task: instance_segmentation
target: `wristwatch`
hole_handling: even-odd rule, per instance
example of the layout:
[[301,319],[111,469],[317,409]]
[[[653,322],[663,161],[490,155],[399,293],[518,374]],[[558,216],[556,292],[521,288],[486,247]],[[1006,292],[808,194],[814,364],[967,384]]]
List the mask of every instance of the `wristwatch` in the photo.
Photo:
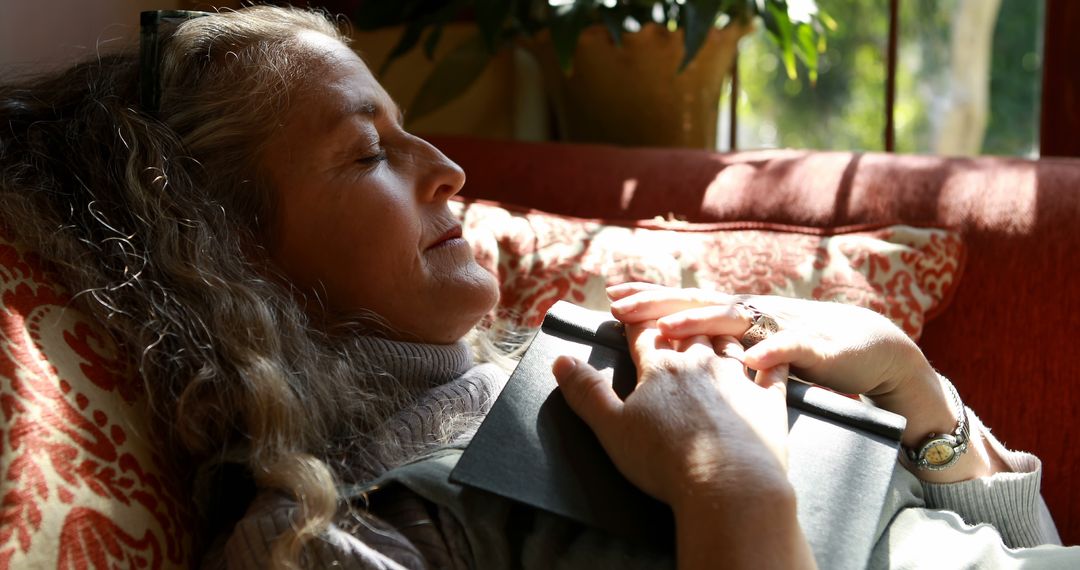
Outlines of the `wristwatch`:
[[909,461],[919,469],[937,471],[946,469],[956,463],[962,454],[966,452],[969,444],[969,427],[966,415],[966,410],[954,386],[942,377],[942,384],[950,394],[958,412],[957,426],[952,433],[944,434],[930,433],[919,447],[915,449],[903,447],[903,451]]

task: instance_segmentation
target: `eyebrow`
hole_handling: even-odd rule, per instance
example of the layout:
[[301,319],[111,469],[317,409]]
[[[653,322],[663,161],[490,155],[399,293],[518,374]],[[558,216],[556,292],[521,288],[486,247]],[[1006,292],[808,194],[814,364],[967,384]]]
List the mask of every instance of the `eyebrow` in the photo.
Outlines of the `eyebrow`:
[[373,118],[379,114],[379,108],[373,101],[361,101],[359,104],[348,110],[349,114],[360,114],[369,116]]
[[[366,99],[357,102],[345,111],[347,115],[357,114],[366,116],[372,119],[375,119],[384,113],[385,109],[373,101]],[[394,107],[397,111],[397,119],[400,125],[404,123],[404,112],[395,103]]]
[[[340,109],[340,113],[335,117],[333,129],[343,124],[343,119],[350,117],[360,116],[368,119],[373,123],[381,116],[386,114],[387,109],[379,104],[373,99],[365,98],[361,99],[354,99],[347,103]],[[342,156],[351,156],[357,154],[362,149],[370,147],[371,143],[363,137],[354,139],[350,144],[340,147]],[[391,103],[397,111],[398,125],[404,125],[404,113],[395,103]]]

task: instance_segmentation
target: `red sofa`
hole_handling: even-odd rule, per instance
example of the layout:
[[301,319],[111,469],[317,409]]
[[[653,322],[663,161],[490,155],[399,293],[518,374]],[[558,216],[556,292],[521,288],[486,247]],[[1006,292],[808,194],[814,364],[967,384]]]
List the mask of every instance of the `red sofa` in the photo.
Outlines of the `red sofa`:
[[[1080,498],[1068,485],[1080,472],[1080,453],[1072,447],[1071,419],[1077,416],[1078,385],[1073,380],[1071,346],[1078,335],[1079,266],[1072,258],[1080,253],[1080,160],[958,159],[901,155],[776,151],[721,154],[708,152],[437,138],[432,140],[470,174],[463,194],[579,217],[632,220],[671,215],[692,222],[746,221],[823,228],[897,223],[953,227],[967,243],[966,265],[938,315],[925,325],[920,342],[933,364],[955,381],[964,397],[1007,445],[1037,453],[1045,463],[1044,493],[1066,544],[1080,544]],[[75,304],[30,244],[0,232],[0,514],[0,568],[108,567],[191,568],[197,546],[189,483],[171,466],[167,449],[153,436],[133,358]]]
[[1080,412],[1080,386],[1074,370],[1080,322],[1080,160],[1062,159],[967,158],[784,150],[723,154],[701,151],[494,141],[433,136],[431,141],[464,168],[468,176],[463,196],[501,201],[562,214],[589,218],[644,219],[671,214],[691,222],[760,221],[824,228],[862,224],[895,223],[949,227],[961,231],[967,250],[966,263],[953,298],[945,310],[927,323],[920,344],[934,366],[955,382],[966,401],[1009,447],[1035,452],[1044,462],[1043,492],[1065,544],[1080,544],[1080,495],[1070,485],[1080,477],[1080,450],[1071,431]]

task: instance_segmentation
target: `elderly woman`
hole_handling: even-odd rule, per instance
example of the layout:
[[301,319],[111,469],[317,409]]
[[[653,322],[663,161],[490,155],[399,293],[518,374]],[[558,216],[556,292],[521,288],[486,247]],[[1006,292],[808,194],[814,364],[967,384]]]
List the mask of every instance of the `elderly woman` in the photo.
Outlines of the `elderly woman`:
[[[952,434],[965,411],[908,338],[874,313],[835,305],[628,285],[612,288],[613,314],[625,322],[639,373],[639,388],[623,403],[588,365],[563,357],[553,369],[572,407],[590,424],[619,468],[640,488],[672,506],[676,522],[676,553],[654,552],[487,495],[469,494],[438,477],[379,486],[403,466],[452,461],[506,382],[505,368],[473,359],[492,352],[491,333],[477,328],[497,301],[496,282],[474,260],[446,203],[464,185],[464,172],[432,146],[403,130],[398,108],[331,22],[320,14],[296,9],[257,7],[187,19],[173,29],[160,28],[160,54],[103,56],[49,78],[0,88],[0,187],[3,226],[47,256],[86,308],[101,319],[137,358],[165,443],[199,467],[194,477],[206,524],[206,567],[347,566],[362,568],[616,566],[620,567],[813,566],[813,560],[795,517],[795,499],[784,468],[787,430],[783,393],[789,364],[809,379],[868,396],[877,404],[908,417],[904,444],[917,450],[929,434]],[[1055,540],[1052,524],[1039,510],[1037,458],[1004,450],[969,412],[969,450],[941,471],[899,469],[872,563],[877,566],[941,562],[932,546],[942,539],[972,564],[988,561],[1055,560],[1064,550],[1009,550]],[[759,316],[750,306],[771,313],[784,329],[743,354],[737,341]],[[1004,498],[1027,492],[1027,502],[1007,503]],[[941,485],[981,477],[978,485]],[[743,364],[762,371],[751,382]]]

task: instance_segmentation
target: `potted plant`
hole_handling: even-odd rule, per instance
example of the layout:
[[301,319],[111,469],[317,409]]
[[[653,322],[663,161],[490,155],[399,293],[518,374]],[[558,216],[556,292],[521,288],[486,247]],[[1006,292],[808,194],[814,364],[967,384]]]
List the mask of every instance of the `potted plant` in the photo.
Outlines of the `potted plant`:
[[353,19],[358,29],[367,30],[400,24],[404,31],[383,66],[383,71],[402,55],[419,48],[431,58],[447,24],[465,19],[475,21],[477,32],[451,50],[437,62],[407,110],[412,118],[428,114],[464,93],[499,51],[512,44],[526,46],[540,64],[557,114],[560,134],[567,140],[713,148],[720,90],[730,71],[738,40],[760,20],[779,50],[788,76],[797,77],[796,60],[803,62],[811,82],[815,81],[818,55],[825,47],[825,30],[836,24],[810,0],[401,0],[397,2],[362,2]]

